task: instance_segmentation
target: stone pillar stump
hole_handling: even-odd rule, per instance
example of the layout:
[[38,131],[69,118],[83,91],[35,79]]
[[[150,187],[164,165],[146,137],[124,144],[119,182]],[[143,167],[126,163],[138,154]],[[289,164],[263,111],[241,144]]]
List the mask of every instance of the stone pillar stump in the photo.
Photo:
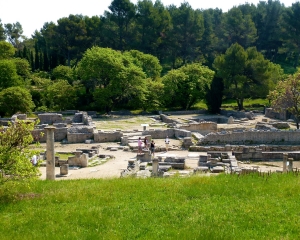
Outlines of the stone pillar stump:
[[48,126],[50,127],[45,127],[46,133],[47,136],[45,137],[47,138],[46,143],[46,179],[49,180],[55,180],[55,158],[54,139],[54,131],[56,128],[52,126]]

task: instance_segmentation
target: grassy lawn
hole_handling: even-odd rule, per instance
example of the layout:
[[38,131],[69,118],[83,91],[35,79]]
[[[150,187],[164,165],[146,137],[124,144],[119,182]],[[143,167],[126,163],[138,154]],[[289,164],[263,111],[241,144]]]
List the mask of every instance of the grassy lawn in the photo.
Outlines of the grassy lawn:
[[[263,110],[263,106],[267,106],[269,105],[269,101],[266,99],[245,99],[244,102],[244,108],[247,110]],[[235,99],[225,99],[227,100],[223,100],[222,104],[221,109],[232,110],[237,110],[238,108],[238,106]],[[199,101],[199,102],[195,104],[192,108],[193,109],[207,109],[207,107],[204,101]]]
[[299,205],[300,197],[299,176],[295,174],[277,174],[261,176],[254,174],[245,176],[231,175],[221,175],[214,177],[166,178],[156,178],[140,179],[130,178],[105,180],[101,179],[85,180],[49,181],[38,181],[32,184],[30,190],[18,189],[22,193],[17,200],[8,199],[0,195],[0,208],[1,214],[0,227],[1,239],[298,239],[300,235],[300,214]]
[[62,160],[68,160],[68,158],[74,156],[74,154],[70,153],[55,153],[55,156],[59,157],[61,161]]
[[[266,99],[245,99],[243,104],[245,109],[248,110],[263,110],[263,106],[267,106],[269,105],[269,101]],[[223,100],[223,102],[221,108],[229,110],[237,110],[238,108],[236,101],[237,100],[231,99],[227,100]]]
[[142,129],[141,123],[142,124],[150,124],[155,122],[148,117],[144,116],[113,116],[115,117],[111,117],[96,119],[92,119],[95,123],[97,129],[106,130],[117,130],[115,129],[125,130]]

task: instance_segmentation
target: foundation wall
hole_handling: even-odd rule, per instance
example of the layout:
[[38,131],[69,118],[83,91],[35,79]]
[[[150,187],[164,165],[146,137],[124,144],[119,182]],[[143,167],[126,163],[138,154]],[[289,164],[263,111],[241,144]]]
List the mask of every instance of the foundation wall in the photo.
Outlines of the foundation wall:
[[94,141],[98,143],[108,142],[112,142],[121,141],[122,136],[123,138],[123,133],[119,131],[107,132],[101,131],[99,131],[94,133]]

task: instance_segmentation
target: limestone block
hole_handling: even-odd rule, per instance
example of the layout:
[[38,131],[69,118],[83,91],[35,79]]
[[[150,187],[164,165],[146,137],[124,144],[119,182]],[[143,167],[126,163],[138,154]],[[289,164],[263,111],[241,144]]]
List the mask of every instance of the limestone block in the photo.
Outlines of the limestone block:
[[219,173],[224,172],[224,167],[220,166],[215,166],[217,167],[213,167],[211,170],[212,173]]
[[204,155],[200,155],[199,158],[199,162],[207,162],[208,156]]
[[68,164],[64,164],[60,166],[60,175],[68,175],[69,165]]
[[198,167],[194,169],[194,173],[201,172],[208,172],[209,168],[205,166],[198,166]]
[[228,122],[226,123],[230,124],[234,124],[234,119],[231,115],[228,119]]
[[81,167],[87,167],[88,165],[88,159],[87,154],[83,153],[80,158]]

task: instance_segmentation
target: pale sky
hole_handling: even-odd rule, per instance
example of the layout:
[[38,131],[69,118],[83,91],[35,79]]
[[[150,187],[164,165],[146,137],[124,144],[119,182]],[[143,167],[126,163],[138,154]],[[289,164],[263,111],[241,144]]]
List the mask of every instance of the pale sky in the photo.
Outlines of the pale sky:
[[[35,30],[39,30],[43,27],[44,23],[53,21],[55,24],[59,18],[67,17],[71,14],[80,14],[87,16],[103,15],[104,11],[108,10],[108,6],[111,4],[112,0],[52,0],[48,1],[42,0],[0,0],[0,17],[2,24],[9,23],[14,23],[19,22],[23,26],[24,36],[31,37]],[[247,2],[257,5],[259,0],[205,0],[204,1],[198,0],[185,0],[190,4],[193,9],[221,8],[225,12],[232,8],[233,6],[237,6]],[[183,0],[160,0],[166,6],[173,4],[178,6],[185,1]],[[291,6],[292,3],[299,2],[299,0],[282,0],[279,2],[283,4],[287,7]],[[132,3],[136,4],[138,0],[131,0]],[[151,1],[155,3],[155,0]]]

